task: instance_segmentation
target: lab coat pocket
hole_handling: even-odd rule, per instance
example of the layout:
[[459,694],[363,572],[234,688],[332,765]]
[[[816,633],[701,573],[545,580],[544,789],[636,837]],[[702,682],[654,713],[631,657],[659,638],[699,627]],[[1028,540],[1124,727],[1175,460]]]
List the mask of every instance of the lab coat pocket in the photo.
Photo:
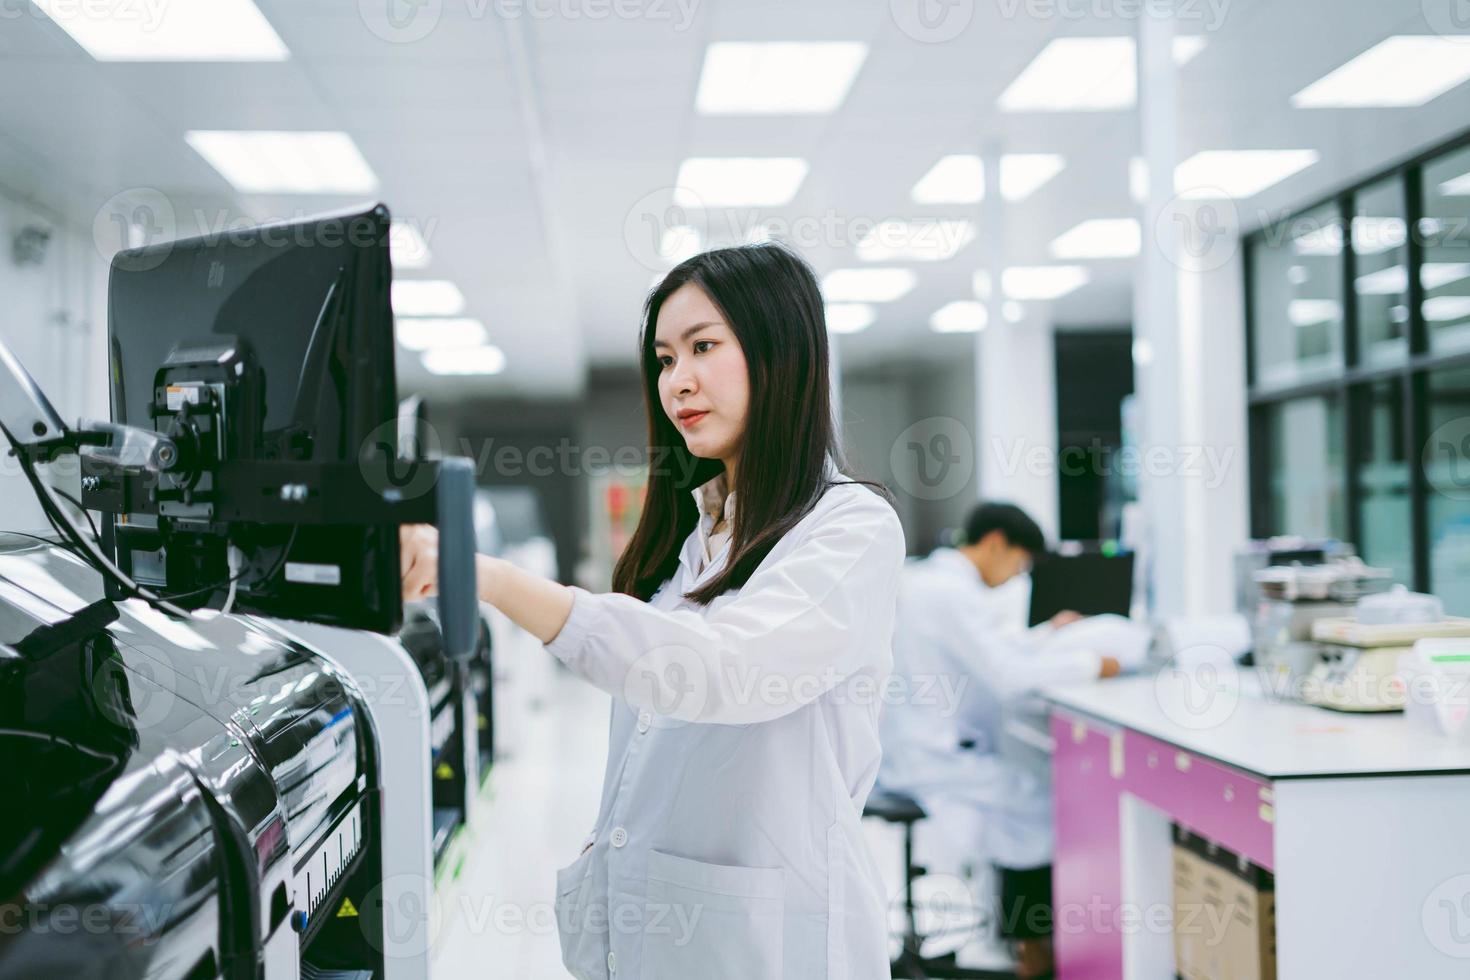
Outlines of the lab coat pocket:
[[644,931],[643,962],[645,980],[764,980],[782,977],[784,873],[781,869],[715,865],[653,851],[649,853]]
[[554,907],[558,928],[563,962],[568,971],[578,980],[604,980],[608,977],[607,958],[609,949],[608,922],[605,896],[597,894],[591,872],[592,851],[588,850],[570,865],[558,871],[556,877],[556,895]]

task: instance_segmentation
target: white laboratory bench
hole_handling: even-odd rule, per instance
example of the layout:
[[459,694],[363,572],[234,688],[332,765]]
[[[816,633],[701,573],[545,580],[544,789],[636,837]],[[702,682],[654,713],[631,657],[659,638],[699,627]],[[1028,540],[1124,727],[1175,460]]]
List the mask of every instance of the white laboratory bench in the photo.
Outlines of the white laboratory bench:
[[1172,822],[1177,822],[1272,871],[1275,877],[1277,966],[1282,980],[1314,980],[1321,977],[1464,977],[1470,974],[1470,746],[1419,730],[1401,714],[1357,715],[1265,699],[1250,670],[1210,676],[1167,670],[1159,674],[1049,689],[1056,803],[1055,909],[1058,968],[1062,980],[1163,980],[1174,976],[1173,934],[1166,921],[1172,901]]

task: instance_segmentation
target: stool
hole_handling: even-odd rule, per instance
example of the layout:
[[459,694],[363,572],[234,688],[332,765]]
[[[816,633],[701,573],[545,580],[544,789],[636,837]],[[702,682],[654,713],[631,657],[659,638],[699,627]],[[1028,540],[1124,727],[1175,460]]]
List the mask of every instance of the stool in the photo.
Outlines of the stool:
[[905,916],[904,928],[899,955],[891,964],[893,977],[920,980],[931,978],[973,978],[977,980],[1014,980],[1015,973],[959,967],[953,953],[925,959],[920,952],[924,936],[918,933],[914,895],[914,882],[927,873],[925,868],[915,864],[913,856],[914,825],[928,816],[916,800],[904,793],[875,788],[870,794],[863,812],[864,817],[871,817],[902,826],[904,837],[904,885],[903,904]]

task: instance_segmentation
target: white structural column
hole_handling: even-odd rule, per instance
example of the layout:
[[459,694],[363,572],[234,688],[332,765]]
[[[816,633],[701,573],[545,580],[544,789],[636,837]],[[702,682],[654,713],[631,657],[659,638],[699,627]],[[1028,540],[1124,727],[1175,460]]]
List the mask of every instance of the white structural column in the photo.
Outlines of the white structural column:
[[1178,160],[1177,70],[1172,56],[1173,21],[1163,16],[1139,18],[1138,70],[1141,149],[1149,177],[1135,295],[1136,381],[1139,403],[1140,492],[1151,593],[1150,609],[1156,616],[1191,615],[1228,611],[1231,607],[1231,553],[1245,538],[1246,449],[1245,444],[1243,281],[1240,271],[1238,214],[1233,203],[1221,195],[1180,197],[1173,178]]
[[1142,158],[1149,178],[1142,224],[1143,234],[1134,293],[1135,379],[1140,419],[1139,448],[1144,463],[1139,476],[1139,494],[1144,513],[1144,559],[1149,562],[1150,612],[1166,615],[1184,614],[1189,606],[1187,579],[1191,551],[1185,538],[1188,520],[1185,486],[1167,468],[1147,464],[1181,445],[1186,424],[1180,413],[1192,366],[1184,362],[1178,321],[1177,278],[1179,270],[1180,230],[1167,216],[1173,194],[1173,176],[1177,162],[1177,79],[1171,48],[1174,31],[1171,19],[1156,16],[1139,18],[1138,61],[1139,125]]
[[1005,207],[1000,191],[1000,143],[988,141],[982,148],[985,190],[980,219],[980,235],[989,282],[988,325],[976,337],[976,460],[980,498],[1013,502],[1031,514],[1051,540],[1058,533],[1057,437],[1054,349],[1051,325],[1045,316],[1029,308],[1019,323],[1006,322],[1001,271],[1006,263]]

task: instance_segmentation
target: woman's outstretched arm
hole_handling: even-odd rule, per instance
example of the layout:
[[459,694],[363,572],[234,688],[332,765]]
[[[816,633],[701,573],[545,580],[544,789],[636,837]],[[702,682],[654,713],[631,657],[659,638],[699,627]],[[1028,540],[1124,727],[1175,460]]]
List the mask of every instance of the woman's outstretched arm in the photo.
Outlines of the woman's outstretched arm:
[[[573,602],[573,594],[567,587],[523,570],[501,559],[479,553],[476,557],[478,598],[494,606],[543,643],[553,640],[567,621]],[[437,592],[438,537],[436,528],[429,525],[405,525],[400,530],[400,552],[404,599],[409,600],[422,599]]]

